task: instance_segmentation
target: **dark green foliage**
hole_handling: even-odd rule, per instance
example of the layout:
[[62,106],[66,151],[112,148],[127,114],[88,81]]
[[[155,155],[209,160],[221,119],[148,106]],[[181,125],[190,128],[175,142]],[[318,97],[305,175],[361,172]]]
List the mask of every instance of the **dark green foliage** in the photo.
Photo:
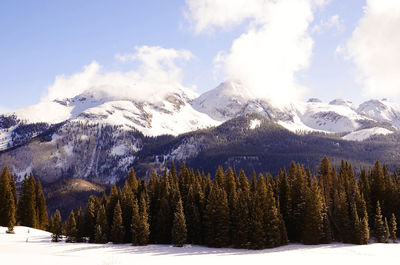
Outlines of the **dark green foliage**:
[[42,187],[40,182],[39,179],[36,182],[35,190],[36,202],[36,208],[37,220],[37,227],[40,229],[46,229],[46,228],[48,224],[48,216],[46,204],[46,200],[42,190]]
[[177,204],[177,206],[175,210],[173,223],[172,230],[171,240],[173,245],[177,247],[181,247],[186,243],[187,237],[187,233],[185,217],[183,211],[182,201],[180,199]]
[[215,184],[211,189],[209,196],[208,196],[204,219],[205,231],[205,242],[207,246],[214,247],[225,247],[229,246],[229,227],[230,229],[229,220],[229,208],[226,193],[223,188],[219,185]]
[[21,195],[18,204],[17,214],[18,216],[18,221],[20,225],[36,228],[38,223],[37,219],[36,208],[36,187],[34,178],[31,173],[29,177],[25,176],[21,186]]
[[[378,242],[388,242],[389,237],[396,241],[396,222],[395,217],[399,212],[398,191],[400,187],[400,181],[396,173],[390,176],[388,169],[377,162],[371,172],[362,170],[358,179],[349,163],[342,161],[337,174],[325,156],[315,177],[310,169],[299,164],[291,163],[289,170],[281,170],[276,177],[254,173],[250,184],[243,170],[238,175],[231,167],[224,172],[220,166],[213,180],[203,172],[195,172],[183,164],[177,173],[173,165],[169,172],[166,167],[160,177],[154,171],[148,183],[143,180],[138,181],[132,169],[122,190],[113,185],[109,197],[104,194],[101,199],[94,196],[90,197],[84,212],[76,209],[64,225],[69,241],[73,241],[70,230],[73,216],[76,224],[76,241],[86,241],[88,236],[90,242],[105,243],[111,240],[115,243],[131,242],[134,246],[159,243],[181,246],[186,243],[197,244],[204,244],[211,247],[227,247],[260,249],[276,247],[291,242],[301,242],[305,244],[330,243],[332,240],[357,244],[368,244],[371,226]],[[48,226],[54,234],[57,229],[57,222],[54,216]],[[22,188],[28,190],[30,180],[26,178]],[[14,198],[11,183],[9,189],[10,198]],[[36,192],[34,198],[36,205],[39,197]],[[377,207],[370,207],[375,199]],[[33,210],[38,212],[39,207],[35,206]],[[385,216],[393,216],[387,221]],[[373,195],[372,191],[376,192],[381,195]],[[381,205],[379,198],[385,203]],[[39,214],[36,220],[39,224]]]
[[75,217],[74,211],[71,211],[70,215],[67,221],[66,226],[65,233],[67,237],[66,242],[76,242],[77,233],[77,229]]
[[308,189],[305,202],[305,206],[303,232],[303,244],[317,244],[321,243],[323,237],[324,229],[324,223],[323,202],[321,194],[319,188],[315,179],[313,178],[311,187]]
[[114,210],[114,212],[113,221],[111,231],[111,239],[113,243],[121,243],[124,241],[124,237],[125,229],[122,222],[122,212],[121,207],[119,202],[118,200]]
[[390,231],[390,238],[392,239],[393,243],[396,243],[397,241],[397,234],[396,236],[397,230],[397,225],[396,218],[394,214],[393,213],[390,219],[389,229]]
[[384,237],[384,243],[389,243],[390,233],[388,224],[387,219],[385,216],[384,221],[384,226],[385,230]]
[[106,243],[107,241],[107,229],[108,229],[106,213],[105,208],[103,204],[100,204],[99,208],[98,209],[96,217],[95,236],[95,243]]
[[88,237],[89,237],[89,242],[94,242],[95,238],[96,213],[97,212],[96,208],[96,205],[98,205],[98,199],[94,196],[90,196],[87,205],[83,214],[83,223],[84,231],[83,236]]
[[16,222],[16,217],[15,219],[16,211],[16,197],[14,196],[14,192],[13,188],[15,188],[15,183],[13,178],[10,174],[7,167],[5,167],[2,172],[0,179],[0,226],[4,226],[8,227],[8,233],[13,233],[14,226]]
[[148,244],[150,234],[147,209],[147,203],[144,195],[142,195],[141,198],[139,206],[140,215],[139,232],[137,236],[137,240],[138,244],[139,245],[143,246]]
[[378,243],[384,243],[386,235],[385,226],[381,212],[381,209],[379,201],[377,201],[376,208],[376,212],[374,220],[374,234],[376,239]]
[[59,242],[61,238],[62,232],[62,224],[61,215],[59,211],[57,209],[56,211],[53,218],[52,238],[52,241],[55,242]]

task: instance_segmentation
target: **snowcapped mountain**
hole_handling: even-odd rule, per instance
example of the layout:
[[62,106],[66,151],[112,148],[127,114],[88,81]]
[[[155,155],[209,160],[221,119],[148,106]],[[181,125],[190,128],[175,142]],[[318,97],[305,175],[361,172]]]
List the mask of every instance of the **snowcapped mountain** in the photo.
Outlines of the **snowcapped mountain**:
[[[192,100],[196,95],[189,91],[180,90],[176,90],[181,93],[173,93],[166,95],[161,101],[140,101],[131,99],[110,97],[105,94],[101,94],[88,91],[72,98],[60,100],[47,101],[43,101],[38,104],[24,108],[0,117],[1,121],[0,128],[0,151],[24,142],[20,138],[27,140],[38,135],[52,126],[59,123],[67,122],[72,123],[76,122],[86,124],[99,124],[118,127],[127,130],[136,130],[147,136],[170,135],[178,135],[187,132],[218,125],[221,123],[213,119],[203,113],[196,111],[191,105]],[[24,135],[20,137],[21,132],[17,130],[24,126]]]
[[[139,167],[146,173],[151,168],[162,168],[164,163],[202,158],[205,164],[214,165],[202,151],[210,149],[229,154],[231,149],[238,150],[235,156],[227,157],[222,163],[246,166],[250,160],[254,166],[263,167],[262,157],[242,155],[241,147],[230,147],[231,143],[238,143],[239,139],[246,139],[260,133],[264,136],[257,140],[257,147],[262,145],[261,154],[270,150],[278,150],[284,154],[291,152],[294,145],[301,146],[302,141],[313,142],[302,138],[291,141],[294,136],[299,137],[316,133],[318,139],[331,148],[337,148],[337,140],[348,142],[350,146],[356,141],[362,142],[380,135],[395,135],[400,128],[400,106],[385,100],[370,100],[357,106],[348,101],[337,99],[327,103],[314,98],[306,102],[291,103],[284,106],[279,106],[268,100],[255,98],[248,94],[242,83],[230,80],[199,96],[188,90],[179,87],[168,94],[157,95],[147,100],[105,93],[98,89],[86,91],[72,98],[42,101],[41,103],[0,116],[0,166],[8,165],[17,176],[22,177],[26,173],[33,171],[44,181],[51,182],[62,177],[73,177],[94,180],[101,182],[117,182],[132,166]],[[324,135],[328,135],[328,139],[320,140]]]
[[[372,100],[365,102],[358,106],[349,101],[341,99],[336,99],[326,104],[319,99],[313,98],[305,102],[296,102],[290,103],[285,106],[277,106],[267,100],[261,99],[253,99],[246,91],[241,83],[236,81],[228,81],[223,83],[216,88],[203,94],[194,100],[192,105],[197,110],[205,113],[214,119],[220,121],[226,121],[238,116],[250,113],[255,113],[260,114],[281,125],[292,132],[302,132],[348,133],[372,127],[385,128],[393,131],[400,129],[400,106],[385,100]],[[369,133],[375,132],[379,133],[382,130],[373,130]],[[350,137],[345,138],[350,140]]]

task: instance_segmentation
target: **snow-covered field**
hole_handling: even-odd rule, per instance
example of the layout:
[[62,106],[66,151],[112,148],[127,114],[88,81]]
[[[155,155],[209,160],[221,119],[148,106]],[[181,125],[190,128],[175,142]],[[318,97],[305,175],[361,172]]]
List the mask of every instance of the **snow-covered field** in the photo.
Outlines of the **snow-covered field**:
[[381,264],[385,262],[397,263],[400,259],[400,244],[374,244],[363,246],[336,244],[313,246],[307,246],[295,244],[278,248],[258,251],[229,249],[214,249],[197,246],[187,246],[183,248],[177,248],[167,245],[151,245],[143,247],[135,247],[128,244],[122,245],[105,244],[107,245],[76,243],[50,243],[50,233],[26,227],[15,227],[15,235],[5,234],[6,228],[0,227],[0,262],[5,265],[22,264],[50,264],[54,265],[69,264],[78,264],[90,265],[95,264],[104,265],[143,264],[147,265],[154,264],[172,264],[176,265],[183,264],[187,265],[198,264],[278,264],[333,264],[337,265],[356,264]]

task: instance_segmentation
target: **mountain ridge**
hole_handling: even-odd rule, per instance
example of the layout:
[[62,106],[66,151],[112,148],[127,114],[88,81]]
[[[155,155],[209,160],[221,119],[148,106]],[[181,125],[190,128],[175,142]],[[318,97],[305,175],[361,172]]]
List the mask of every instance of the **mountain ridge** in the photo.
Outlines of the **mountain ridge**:
[[[89,179],[101,183],[115,183],[125,176],[131,166],[146,176],[154,169],[161,170],[166,163],[187,161],[197,168],[205,167],[208,171],[212,171],[217,163],[246,167],[245,160],[249,164],[248,169],[255,168],[262,170],[269,168],[275,170],[281,163],[266,153],[273,152],[276,157],[292,155],[298,157],[299,161],[312,164],[326,153],[328,148],[354,153],[353,159],[358,163],[370,163],[372,159],[382,159],[383,154],[390,155],[389,160],[394,162],[397,155],[392,154],[396,145],[394,140],[388,140],[389,144],[384,143],[381,139],[398,139],[400,120],[400,106],[384,100],[369,100],[357,106],[348,101],[337,99],[327,103],[314,98],[306,102],[284,106],[274,105],[271,101],[251,98],[251,95],[240,95],[242,85],[231,81],[222,84],[215,89],[198,96],[182,90],[168,94],[161,100],[151,100],[147,102],[130,98],[109,98],[103,94],[94,94],[89,91],[69,99],[49,101],[4,115],[0,115],[0,166],[10,166],[13,172],[20,178],[32,171],[44,181],[50,183],[60,178],[76,178]],[[360,150],[369,150],[370,143],[374,144],[376,149],[385,148],[367,159]],[[319,141],[321,146],[314,148],[307,146]],[[302,150],[309,150],[309,154],[301,154]],[[247,147],[258,151],[254,152],[246,150]],[[229,90],[231,86],[235,86],[233,90]],[[338,157],[337,152],[332,155]]]

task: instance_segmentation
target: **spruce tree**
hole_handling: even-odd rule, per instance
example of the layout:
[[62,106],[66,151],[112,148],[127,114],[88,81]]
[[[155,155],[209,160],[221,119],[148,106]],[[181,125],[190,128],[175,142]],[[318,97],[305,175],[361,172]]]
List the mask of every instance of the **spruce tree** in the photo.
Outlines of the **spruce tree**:
[[140,215],[139,231],[138,236],[138,245],[139,245],[143,246],[148,244],[150,234],[150,230],[148,219],[149,219],[147,211],[147,203],[144,194],[142,194],[139,207]]
[[279,218],[278,210],[276,206],[276,202],[273,193],[272,187],[270,183],[267,183],[266,186],[265,202],[264,211],[264,228],[266,232],[265,246],[268,248],[276,247],[281,245],[282,237],[281,232],[281,228],[280,230],[282,224]]
[[385,237],[384,235],[384,243],[389,243],[390,233],[389,227],[388,224],[386,216],[384,219],[385,235],[384,233]]
[[232,228],[233,231],[232,236],[232,243],[235,248],[244,248],[248,246],[249,238],[249,228],[250,230],[249,221],[249,196],[246,192],[239,188],[238,195],[238,199],[233,210],[233,220],[234,220]]
[[17,212],[18,214],[18,218],[20,225],[36,228],[37,226],[36,202],[36,187],[34,178],[32,172],[28,178],[26,175],[22,183],[21,195],[18,204],[18,208]]
[[66,242],[76,242],[77,230],[76,222],[75,217],[74,211],[71,211],[70,215],[67,221],[66,228],[66,235],[67,237]]
[[129,184],[126,183],[121,193],[121,207],[122,211],[123,225],[126,229],[125,233],[124,242],[131,242],[132,236],[130,226],[131,228],[132,216],[132,212],[134,200],[134,194]]
[[266,237],[266,233],[264,223],[264,217],[265,197],[266,191],[265,184],[263,180],[264,177],[261,174],[258,181],[253,178],[253,187],[254,191],[252,196],[250,220],[250,235],[249,233],[250,241],[250,247],[253,249],[262,249],[266,247],[265,239]]
[[95,234],[96,214],[96,205],[98,205],[97,199],[98,198],[94,196],[90,196],[84,212],[83,215],[83,221],[84,235],[85,237],[89,237],[89,242],[94,242],[95,238]]
[[124,185],[128,184],[131,189],[132,193],[136,196],[137,195],[138,185],[139,185],[135,172],[133,168],[132,167],[129,173],[128,179],[126,180],[126,184]]
[[174,218],[173,222],[171,240],[172,238],[172,244],[177,247],[182,247],[186,242],[187,237],[187,233],[185,217],[183,211],[182,200],[179,200],[174,214]]
[[122,212],[121,207],[119,202],[118,200],[114,210],[114,212],[113,221],[111,231],[111,238],[113,243],[123,243],[124,239],[124,235],[125,231],[122,221]]
[[48,222],[48,215],[47,211],[46,200],[42,190],[42,187],[40,182],[38,178],[35,184],[36,204],[36,208],[35,208],[37,216],[37,224],[38,228],[43,229],[47,228]]
[[[108,231],[111,232],[111,230],[113,222],[114,210],[119,199],[118,190],[115,184],[111,187],[110,195],[107,202],[106,210],[108,227]],[[111,239],[111,233],[109,236],[109,239]]]
[[360,232],[361,230],[360,237],[360,244],[368,244],[370,236],[370,233],[368,221],[368,216],[366,215],[365,214],[361,222],[361,227]]
[[13,194],[12,185],[13,179],[10,174],[7,167],[4,168],[0,177],[0,226],[4,226],[8,227],[8,233],[13,233],[14,226],[16,222],[15,217],[15,199]]
[[201,193],[200,187],[194,188],[192,184],[189,189],[186,201],[185,211],[187,230],[187,236],[188,234],[187,242],[193,244],[200,244],[202,240],[202,224],[201,219],[200,206],[198,200],[198,194]]
[[312,181],[312,184],[310,188],[307,188],[307,194],[306,194],[304,218],[303,236],[303,240],[304,244],[319,244],[323,236],[324,221],[322,196],[319,189],[315,177]]
[[94,242],[97,243],[106,243],[107,241],[107,229],[108,229],[106,213],[104,205],[100,204],[96,216],[95,236],[95,238]]
[[381,209],[379,201],[378,200],[376,208],[376,212],[374,222],[374,234],[376,239],[378,243],[384,243],[385,241],[386,232],[385,230],[385,226],[381,212]]
[[139,245],[140,245],[140,240],[139,236],[141,232],[140,230],[141,228],[141,218],[140,216],[138,203],[136,199],[135,199],[133,204],[132,213],[131,229],[132,241],[132,245],[136,246]]
[[54,220],[52,216],[51,216],[49,220],[49,225],[48,223],[47,231],[53,233],[54,229]]
[[52,241],[55,242],[59,242],[61,238],[62,230],[62,224],[61,215],[59,211],[60,210],[56,210],[55,214],[54,215],[53,222]]
[[397,241],[397,225],[396,218],[394,214],[392,214],[390,221],[389,229],[390,231],[390,238],[392,239],[393,243],[396,243]]
[[229,210],[227,197],[223,187],[215,183],[212,187],[208,198],[206,207],[205,212],[205,218],[204,222],[205,228],[205,241],[207,246],[214,247],[227,247],[229,244]]

